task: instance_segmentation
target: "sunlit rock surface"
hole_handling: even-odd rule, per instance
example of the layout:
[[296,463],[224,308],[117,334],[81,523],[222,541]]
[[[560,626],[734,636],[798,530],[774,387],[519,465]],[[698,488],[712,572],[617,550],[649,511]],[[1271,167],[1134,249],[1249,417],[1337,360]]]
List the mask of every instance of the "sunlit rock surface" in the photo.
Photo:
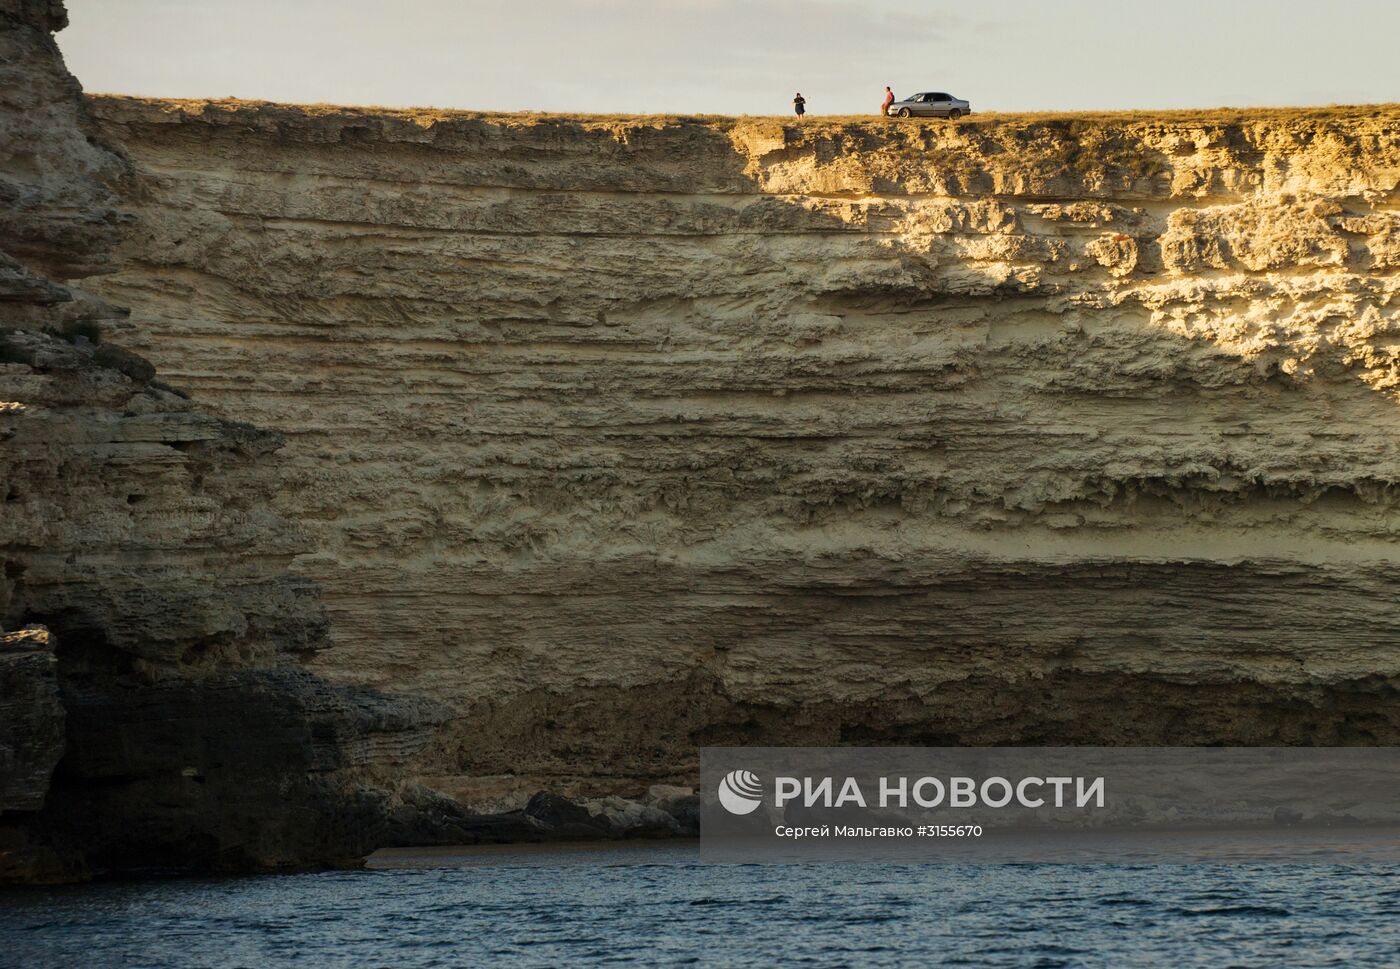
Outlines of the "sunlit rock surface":
[[1400,429],[1396,355],[1400,245],[1400,111],[1395,108],[922,122],[512,116],[98,97],[87,103],[134,169],[122,195],[137,224],[92,290],[132,312],[111,331],[214,413],[285,434],[274,508],[310,537],[292,570],[321,584],[334,644],[310,665],[334,680],[435,697],[455,711],[421,780],[468,803],[519,804],[535,789],[606,793],[689,776],[705,743],[1399,743],[1400,610],[1394,605]]

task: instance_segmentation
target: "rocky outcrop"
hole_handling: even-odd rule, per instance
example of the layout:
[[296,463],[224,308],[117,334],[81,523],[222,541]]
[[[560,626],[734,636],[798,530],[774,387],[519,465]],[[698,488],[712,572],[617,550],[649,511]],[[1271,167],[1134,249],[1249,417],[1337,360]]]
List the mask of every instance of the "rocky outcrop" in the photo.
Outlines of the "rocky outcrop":
[[147,360],[102,339],[104,328],[124,312],[68,284],[70,277],[102,269],[126,216],[111,205],[126,164],[86,129],[79,88],[63,67],[48,31],[63,24],[62,4],[0,0],[0,322],[0,629],[24,627],[0,637],[0,883],[68,881],[98,870],[161,867],[235,869],[312,864],[358,858],[388,838],[401,784],[394,775],[429,744],[446,711],[435,702],[328,684],[298,667],[301,657],[327,645],[327,622],[313,582],[288,573],[288,563],[309,549],[301,530],[273,509],[279,435],[202,412],[186,395],[161,383]]
[[1388,743],[1400,740],[1400,612],[1393,607],[1400,449],[1395,353],[1400,132],[1390,108],[1093,118],[991,118],[958,124],[519,116],[99,97],[90,101],[104,137],[122,146],[135,168],[125,196],[139,224],[94,290],[134,309],[115,332],[218,414],[287,434],[276,510],[307,527],[312,547],[291,568],[323,585],[333,642],[310,666],[337,681],[434,696],[457,711],[421,780],[465,803],[523,806],[534,789],[601,796],[689,775],[700,743]]
[[43,332],[16,331],[0,336],[0,397],[11,403],[0,417],[6,514],[0,521],[0,547],[6,550],[6,615],[47,623],[68,649],[114,650],[137,659],[196,668],[264,661],[281,653],[301,653],[325,646],[326,621],[310,581],[285,574],[294,555],[308,548],[300,531],[268,507],[276,487],[268,459],[281,444],[278,435],[202,414],[189,399],[157,382],[150,364],[117,346],[68,341]]
[[[352,859],[368,852],[382,839],[395,783],[375,783],[376,772],[403,766],[428,744],[445,714],[436,704],[329,685],[296,667],[302,654],[326,646],[326,621],[312,582],[287,574],[287,564],[306,544],[296,529],[269,508],[277,477],[269,468],[278,436],[203,414],[188,399],[153,380],[150,364],[121,348],[32,331],[0,332],[0,470],[6,513],[0,520],[0,615],[7,624],[41,621],[57,636],[54,650],[45,631],[5,639],[31,648],[0,659],[16,690],[6,692],[6,729],[20,740],[13,778],[26,782],[4,809],[27,841],[98,868],[201,867],[239,869]],[[6,858],[11,877],[31,881],[30,865]]]
[[61,301],[63,291],[54,282],[103,270],[126,218],[118,209],[111,185],[127,171],[124,160],[90,135],[80,85],[65,68],[52,34],[68,23],[61,0],[0,0],[0,163],[0,301],[51,303]]

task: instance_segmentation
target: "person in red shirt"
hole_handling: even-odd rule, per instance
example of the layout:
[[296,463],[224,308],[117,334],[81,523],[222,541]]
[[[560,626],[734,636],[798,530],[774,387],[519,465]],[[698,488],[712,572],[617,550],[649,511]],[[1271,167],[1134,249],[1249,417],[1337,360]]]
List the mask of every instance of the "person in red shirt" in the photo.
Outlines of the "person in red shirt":
[[889,108],[896,99],[890,87],[887,85],[885,89],[886,93],[881,109],[881,114],[888,117]]

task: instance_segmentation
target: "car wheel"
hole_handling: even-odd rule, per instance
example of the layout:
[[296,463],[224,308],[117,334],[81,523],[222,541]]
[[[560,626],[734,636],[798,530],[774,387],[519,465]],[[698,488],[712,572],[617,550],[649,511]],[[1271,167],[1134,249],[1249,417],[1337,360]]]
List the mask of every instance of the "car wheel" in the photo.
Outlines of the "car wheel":
[[909,108],[901,108],[898,112],[898,116],[901,118],[907,118],[911,116],[911,112]]
[[952,109],[948,114],[949,119],[955,121],[961,118],[962,112],[958,109]]

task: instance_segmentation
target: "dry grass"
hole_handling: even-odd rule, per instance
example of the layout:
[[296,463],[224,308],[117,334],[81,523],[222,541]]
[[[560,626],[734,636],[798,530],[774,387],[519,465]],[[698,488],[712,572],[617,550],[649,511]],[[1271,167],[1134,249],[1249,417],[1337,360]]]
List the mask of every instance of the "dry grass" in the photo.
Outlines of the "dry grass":
[[1400,104],[1338,105],[1319,107],[1276,107],[1064,112],[978,113],[953,123],[945,119],[886,118],[875,115],[809,115],[800,121],[789,115],[574,114],[539,112],[489,112],[421,107],[359,106],[324,104],[295,104],[235,99],[181,99],[145,98],[108,94],[89,94],[95,106],[128,104],[200,114],[206,111],[295,113],[308,117],[377,117],[414,122],[421,125],[454,120],[485,120],[503,124],[553,124],[661,126],[696,123],[726,128],[751,124],[776,124],[814,128],[886,125],[922,126],[955,124],[967,128],[1016,127],[1039,125],[1241,124],[1273,122],[1381,120],[1400,123]]

